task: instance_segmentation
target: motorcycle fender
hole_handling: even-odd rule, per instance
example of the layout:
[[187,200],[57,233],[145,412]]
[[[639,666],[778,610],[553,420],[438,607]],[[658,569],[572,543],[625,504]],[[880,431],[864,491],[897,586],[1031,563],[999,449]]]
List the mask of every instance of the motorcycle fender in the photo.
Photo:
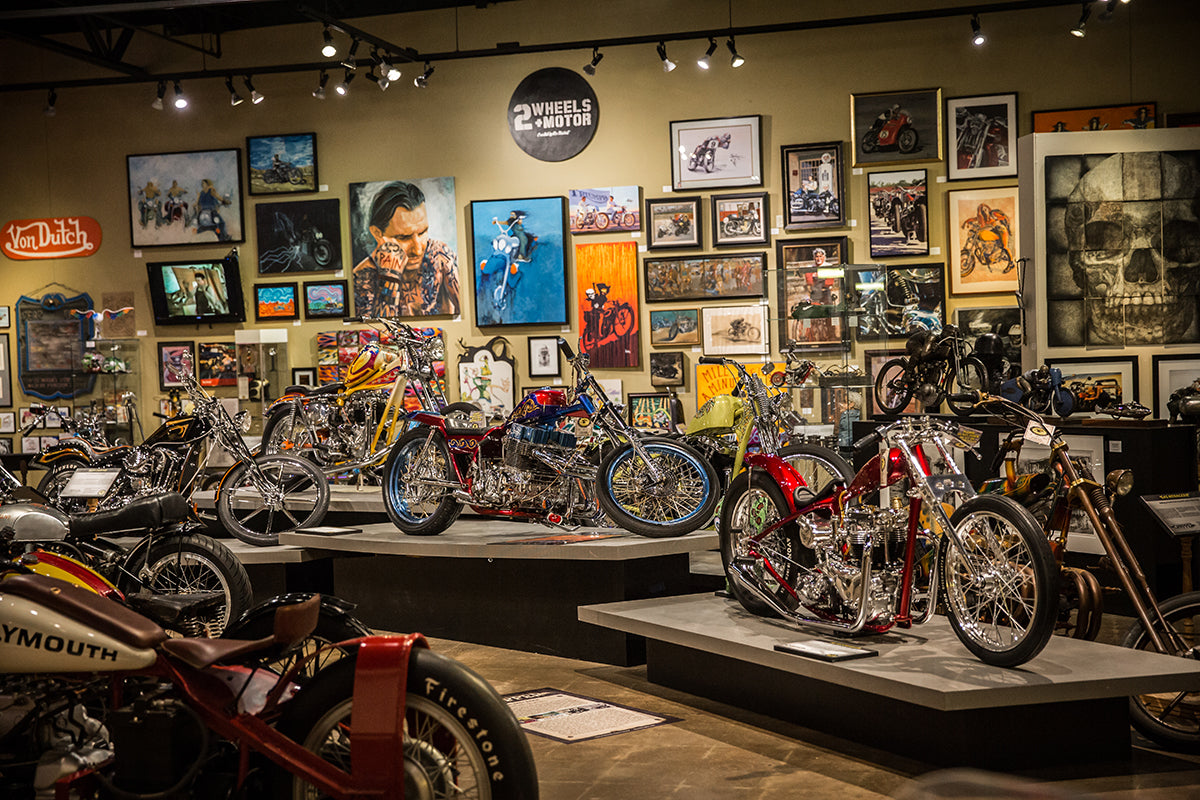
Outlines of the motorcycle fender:
[[66,460],[81,460],[87,462],[92,461],[95,455],[94,449],[82,439],[69,439],[44,450],[32,461],[33,464],[51,466]]
[[120,602],[124,600],[123,594],[108,580],[80,561],[61,554],[40,550],[22,557],[21,564],[33,573],[66,581],[98,594]]
[[760,469],[766,472],[782,491],[792,512],[796,511],[795,496],[796,489],[806,488],[806,483],[790,464],[778,457],[761,453],[747,453],[743,460],[743,466],[748,469]]
[[[294,592],[275,596],[258,604],[244,613],[222,633],[223,638],[239,639],[238,632],[246,626],[263,617],[273,617],[276,610],[281,607],[300,603],[309,599],[313,594],[302,592]],[[322,594],[320,598],[320,611],[323,616],[353,623],[361,629],[361,635],[365,636],[371,634],[351,613],[356,605],[340,598]]]
[[264,417],[269,416],[281,407],[292,405],[296,401],[301,400],[303,396],[299,393],[286,393],[268,407],[264,413]]
[[436,428],[444,433],[446,428],[445,423],[445,418],[441,415],[423,411],[417,411],[411,415],[410,420],[414,422],[430,426]]
[[385,790],[404,785],[404,760],[396,756],[403,751],[403,735],[405,722],[408,660],[413,647],[428,647],[425,639],[418,633],[399,637],[368,637],[362,641],[357,654],[353,692],[354,714],[354,757],[352,777],[355,788]]
[[83,673],[129,671],[145,668],[155,663],[157,657],[154,650],[134,647],[105,634],[65,614],[26,597],[4,592],[3,583],[0,583],[0,618],[4,623],[0,628],[0,673]]

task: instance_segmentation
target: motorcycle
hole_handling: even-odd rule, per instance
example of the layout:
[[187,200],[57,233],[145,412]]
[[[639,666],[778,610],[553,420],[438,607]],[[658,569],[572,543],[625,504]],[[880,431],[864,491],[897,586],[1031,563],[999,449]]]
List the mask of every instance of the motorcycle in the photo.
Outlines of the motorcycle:
[[724,234],[729,237],[748,236],[757,236],[761,234],[761,221],[753,215],[744,215],[739,213],[730,215],[724,218],[721,223]]
[[298,185],[304,183],[305,179],[304,172],[300,167],[295,166],[290,162],[280,161],[263,171],[262,176],[263,183],[270,184],[290,183]]
[[[955,635],[974,656],[992,666],[1015,667],[1037,656],[1053,633],[1057,606],[1054,561],[1049,544],[1029,512],[1009,498],[976,494],[955,462],[951,447],[974,448],[980,433],[953,422],[926,417],[906,417],[884,426],[854,444],[859,451],[878,442],[879,449],[848,484],[833,483],[819,491],[805,484],[792,467],[775,455],[746,454],[749,469],[733,481],[725,495],[719,532],[721,554],[731,593],[747,611],[843,634],[876,633],[929,621],[941,597]],[[879,492],[878,506],[865,501]]]
[[629,334],[635,322],[635,314],[631,305],[625,301],[609,301],[604,297],[599,299],[604,305],[584,312],[585,322],[580,342],[581,350],[588,352],[598,346],[609,344]]
[[1170,422],[1181,421],[1185,423],[1200,424],[1200,378],[1196,378],[1189,386],[1183,387],[1172,392],[1168,399],[1167,405]]
[[909,114],[903,111],[897,111],[887,115],[887,119],[877,118],[859,142],[864,153],[871,153],[877,150],[897,150],[902,153],[909,154],[915,152],[919,145],[919,135]]
[[884,364],[875,381],[876,401],[885,414],[899,414],[915,396],[922,408],[937,408],[945,398],[953,413],[964,416],[972,413],[973,401],[960,402],[956,399],[960,392],[985,389],[988,385],[988,370],[979,359],[968,354],[965,339],[954,325],[946,325],[940,337],[925,330],[919,330],[910,335],[906,342],[906,356],[891,359]]
[[838,200],[828,189],[819,193],[815,191],[801,191],[793,192],[791,199],[791,213],[796,214],[819,214],[838,217],[840,213],[840,204]]
[[514,293],[522,278],[519,268],[520,263],[529,261],[538,244],[538,237],[533,234],[528,234],[530,241],[528,256],[522,259],[518,257],[520,242],[519,238],[510,234],[511,226],[506,227],[493,218],[492,222],[500,227],[500,232],[492,241],[492,253],[485,259],[481,261],[479,267],[485,281],[497,281],[492,291],[493,303],[498,312],[508,307]]
[[994,394],[999,393],[1001,385],[1009,379],[1014,367],[1007,357],[1003,339],[996,333],[988,332],[979,335],[974,341],[973,352],[984,366],[986,377],[985,391]]
[[716,149],[729,149],[731,145],[731,134],[725,134],[720,137],[709,137],[696,147],[689,158],[688,167],[689,171],[698,171],[702,170],[707,173],[713,172],[715,168]]
[[658,237],[674,238],[683,237],[690,235],[692,227],[691,219],[685,216],[681,216],[667,220],[658,226],[657,233]]
[[[467,504],[482,515],[540,522],[557,527],[601,522],[600,509],[619,526],[640,535],[655,538],[681,536],[708,523],[719,497],[717,475],[711,464],[691,447],[662,438],[641,438],[587,369],[587,353],[576,355],[561,337],[557,344],[575,372],[573,391],[543,387],[529,392],[502,424],[486,429],[460,427],[443,415],[421,411],[412,416],[422,426],[405,434],[391,451],[383,471],[384,505],[391,521],[409,535],[436,535],[449,527]],[[611,442],[606,449],[581,444],[565,424],[576,418],[588,418]]]
[[7,797],[59,796],[156,797],[307,797],[315,790],[328,798],[468,796],[536,800],[536,771],[527,740],[501,698],[479,676],[453,660],[429,650],[422,636],[359,636],[335,645],[344,655],[318,670],[311,668],[323,651],[303,652],[318,624],[320,597],[278,607],[267,635],[256,639],[171,638],[161,626],[132,610],[74,585],[38,575],[13,575],[0,583],[0,620],[13,636],[0,651],[0,693],[6,713],[0,719],[0,793]]
[[1040,414],[1048,414],[1052,410],[1062,419],[1068,418],[1077,405],[1076,395],[1073,390],[1065,384],[1060,369],[1043,364],[1003,383],[999,393],[1005,399],[1019,403],[1025,407]]
[[1008,163],[1008,132],[1006,120],[1001,116],[988,115],[984,113],[972,113],[970,110],[959,108],[956,129],[956,147],[957,161],[959,169],[970,169],[999,167]]

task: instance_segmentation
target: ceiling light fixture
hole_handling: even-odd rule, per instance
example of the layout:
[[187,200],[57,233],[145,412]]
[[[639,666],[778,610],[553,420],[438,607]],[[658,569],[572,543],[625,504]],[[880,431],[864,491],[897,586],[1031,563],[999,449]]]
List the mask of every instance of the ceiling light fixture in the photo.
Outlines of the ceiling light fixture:
[[598,47],[594,47],[592,57],[590,63],[582,67],[583,71],[589,75],[595,76],[596,68],[604,56],[600,51]]
[[176,80],[174,83],[174,90],[175,96],[173,101],[175,108],[181,110],[187,108],[188,104],[188,101],[182,90],[180,81]]
[[1084,2],[1082,5],[1081,15],[1078,22],[1070,31],[1072,35],[1078,38],[1084,38],[1086,34],[1086,24],[1090,16],[1090,2]]
[[702,69],[707,70],[710,68],[710,60],[717,48],[715,38],[709,37],[709,46],[705,54],[697,62],[697,66]]
[[325,24],[323,34],[323,44],[321,50],[322,57],[330,58],[336,56],[337,50],[329,25]]
[[660,41],[658,44],[656,49],[659,57],[663,65],[663,71],[668,73],[672,71],[677,67],[676,63],[670,60],[667,55],[665,42]]
[[164,107],[163,101],[166,91],[166,81],[160,80],[157,85],[157,94],[155,100],[152,101],[151,106],[153,109],[161,111]]
[[359,44],[359,39],[352,39],[351,45],[344,59],[339,63],[348,70],[352,70],[356,69],[357,63],[356,65],[355,57]]
[[318,87],[312,92],[312,96],[318,100],[322,100],[326,99],[325,89],[329,76],[325,70],[321,70],[319,80]]
[[43,111],[44,115],[48,117],[52,117],[56,115],[56,107],[57,95],[55,89],[51,88],[48,92],[46,105]]
[[398,80],[402,77],[402,73],[400,69],[385,59],[381,60],[380,67],[381,75],[387,78],[388,82],[394,82]]
[[736,49],[734,38],[731,36],[727,41],[727,47],[731,54],[731,68],[737,68],[741,66],[745,63],[745,59],[739,55]]
[[355,75],[354,71],[350,69],[346,69],[343,81],[334,88],[338,95],[343,96],[347,95],[349,91],[349,85]]
[[416,87],[420,89],[426,89],[428,85],[428,81],[435,69],[427,60],[424,65],[424,70],[421,75],[416,77],[413,82]]
[[225,81],[226,86],[230,94],[230,104],[235,107],[243,103],[244,99],[236,90],[233,84],[233,80],[232,76],[226,76]]
[[245,87],[250,93],[250,99],[252,103],[256,105],[261,103],[266,98],[256,90],[252,83],[251,76],[247,75],[244,80]]
[[977,47],[981,46],[986,43],[986,38],[982,32],[980,19],[977,13],[972,16],[970,24],[972,31],[972,44]]
[[374,65],[371,69],[365,76],[367,79],[377,84],[381,91],[385,91],[390,85],[390,80],[385,75],[376,75]]

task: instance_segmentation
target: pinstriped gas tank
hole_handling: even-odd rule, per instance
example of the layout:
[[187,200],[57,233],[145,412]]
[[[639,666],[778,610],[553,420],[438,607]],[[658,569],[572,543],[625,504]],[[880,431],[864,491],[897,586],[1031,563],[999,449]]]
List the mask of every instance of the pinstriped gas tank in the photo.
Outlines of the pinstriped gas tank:
[[730,395],[718,395],[709,399],[699,410],[688,427],[689,434],[702,433],[717,435],[732,433],[743,412],[743,401]]
[[395,381],[402,377],[405,361],[402,355],[383,350],[375,343],[366,344],[348,368],[346,379],[346,393],[370,390],[390,389]]

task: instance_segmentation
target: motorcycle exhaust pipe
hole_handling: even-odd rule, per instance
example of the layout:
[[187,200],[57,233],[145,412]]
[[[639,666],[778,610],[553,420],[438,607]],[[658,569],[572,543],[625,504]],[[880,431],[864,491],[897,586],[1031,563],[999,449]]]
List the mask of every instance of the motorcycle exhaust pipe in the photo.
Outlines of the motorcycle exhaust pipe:
[[856,620],[852,623],[840,623],[821,618],[802,604],[795,610],[787,609],[758,585],[758,581],[746,572],[746,568],[735,561],[730,566],[730,575],[737,584],[764,602],[784,618],[793,622],[839,633],[852,635],[861,631],[865,625],[868,606],[866,601],[870,583],[870,548],[867,547],[863,564],[863,595],[860,599],[860,609]]

